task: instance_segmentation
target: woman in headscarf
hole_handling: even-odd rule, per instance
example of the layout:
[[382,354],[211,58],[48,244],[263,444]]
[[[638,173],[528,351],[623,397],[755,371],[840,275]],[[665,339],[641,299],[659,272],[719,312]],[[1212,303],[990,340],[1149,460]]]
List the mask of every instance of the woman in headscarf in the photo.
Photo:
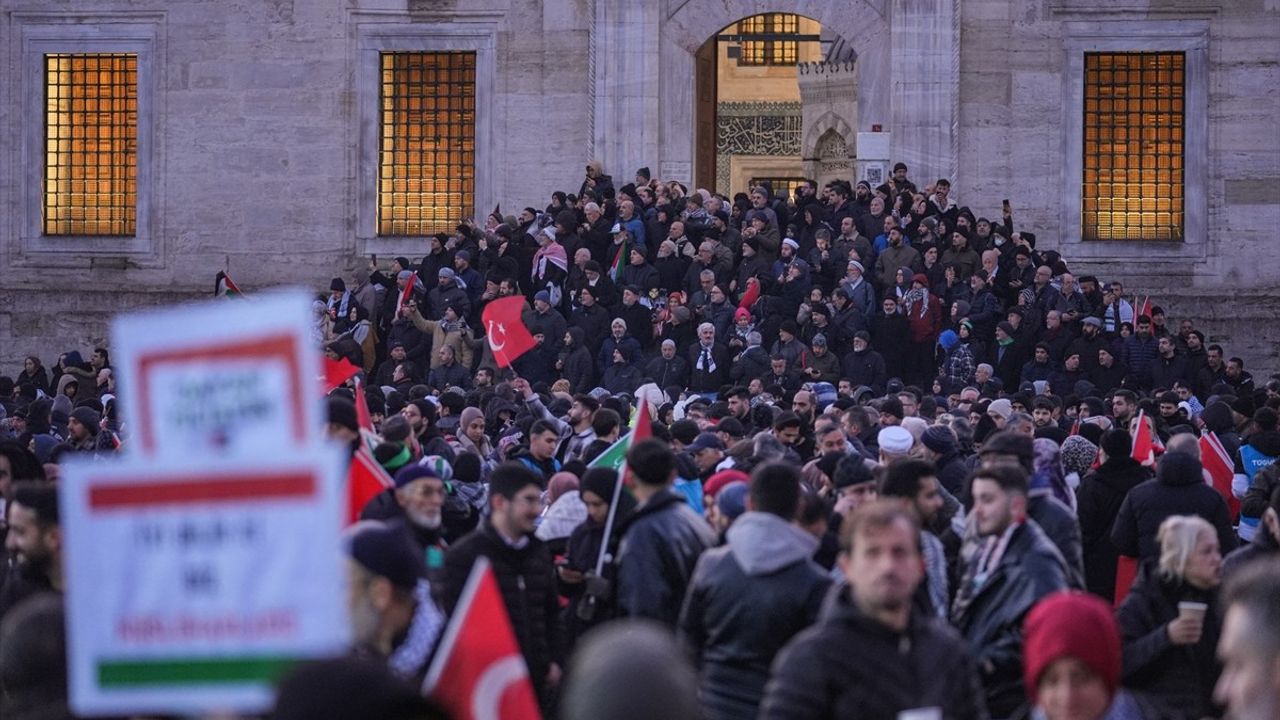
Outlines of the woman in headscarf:
[[1047,438],[1037,438],[1033,441],[1034,463],[1034,471],[1030,481],[1031,494],[1048,493],[1075,511],[1076,507],[1076,499],[1075,494],[1066,482],[1061,460],[1061,452],[1057,443]]
[[489,437],[486,432],[486,420],[482,411],[478,407],[470,406],[463,410],[460,416],[458,431],[455,437],[458,454],[468,453],[476,455],[482,462],[487,460],[492,456],[494,449]]
[[533,257],[531,271],[531,293],[547,289],[551,296],[551,305],[555,307],[560,305],[564,286],[568,275],[568,258],[565,248],[556,241],[554,227],[545,227],[535,235],[539,246]]
[[544,498],[544,510],[535,533],[536,537],[548,544],[549,549],[553,557],[563,554],[567,546],[568,539],[575,528],[587,519],[587,509],[580,496],[578,478],[570,472],[561,471],[556,473],[550,478]]

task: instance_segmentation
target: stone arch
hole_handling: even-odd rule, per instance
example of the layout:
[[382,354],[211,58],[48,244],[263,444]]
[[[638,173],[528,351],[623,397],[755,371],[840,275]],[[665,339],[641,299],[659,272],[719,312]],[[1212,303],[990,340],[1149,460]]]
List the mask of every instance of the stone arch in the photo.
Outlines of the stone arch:
[[852,0],[848,2],[833,2],[827,0],[723,0],[719,2],[684,2],[674,6],[667,16],[664,31],[675,44],[692,54],[711,36],[743,18],[770,12],[782,12],[798,14],[818,22],[850,42],[861,58],[868,48],[873,47],[889,36],[889,17],[871,0]]
[[820,143],[832,132],[836,133],[847,145],[851,149],[850,156],[856,147],[856,134],[847,121],[833,112],[826,112],[816,120],[806,133],[802,141],[802,157],[815,159],[819,157],[818,152]]

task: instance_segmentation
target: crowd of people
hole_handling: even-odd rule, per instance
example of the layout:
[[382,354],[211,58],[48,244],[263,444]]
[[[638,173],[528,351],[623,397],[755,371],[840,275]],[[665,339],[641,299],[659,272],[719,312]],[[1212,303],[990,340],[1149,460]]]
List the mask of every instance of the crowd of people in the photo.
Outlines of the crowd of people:
[[[368,502],[351,532],[353,657],[301,668],[281,684],[277,717],[316,717],[314,707],[349,707],[353,717],[445,717],[414,696],[435,649],[430,630],[455,611],[476,558],[490,560],[535,692],[548,718],[1139,718],[1277,718],[1280,706],[1280,377],[1259,382],[1187,317],[1174,327],[1159,306],[1136,302],[1117,279],[1072,274],[1067,260],[1016,225],[1007,200],[998,219],[976,215],[943,179],[919,189],[900,162],[884,185],[803,182],[786,197],[763,182],[731,198],[651,178],[647,167],[621,185],[592,162],[577,194],[553,193],[548,207],[501,213],[426,238],[423,258],[369,263],[315,299],[313,335],[332,360],[347,359],[360,373],[328,396],[327,433],[355,451],[367,446],[395,485]],[[119,420],[108,348],[96,348],[88,362],[72,350],[47,369],[36,356],[0,384],[4,418],[0,462],[9,566],[0,595],[0,676],[8,718],[55,702],[66,685],[47,626],[60,623],[61,557],[55,489],[60,461],[72,453],[107,456],[130,441]],[[536,344],[505,368],[488,340],[482,311],[494,299],[524,297],[523,322]],[[636,428],[642,412],[653,436],[630,441],[622,478],[603,458]],[[1210,438],[1234,474],[1228,492],[1205,481]],[[372,435],[359,427],[356,392],[374,423]]]

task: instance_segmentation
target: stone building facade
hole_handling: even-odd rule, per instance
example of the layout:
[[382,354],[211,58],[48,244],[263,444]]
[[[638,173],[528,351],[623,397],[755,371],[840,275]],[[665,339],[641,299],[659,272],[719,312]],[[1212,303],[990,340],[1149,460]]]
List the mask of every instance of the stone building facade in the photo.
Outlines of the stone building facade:
[[[375,226],[379,112],[379,53],[395,50],[474,52],[474,187],[471,205],[482,215],[490,209],[545,205],[552,189],[577,190],[586,160],[597,157],[619,179],[646,164],[661,178],[695,177],[695,54],[711,35],[745,17],[764,12],[797,12],[843,38],[857,56],[842,80],[856,95],[856,126],[802,138],[802,155],[816,170],[824,159],[858,173],[856,133],[882,132],[890,160],[908,162],[916,180],[952,179],[954,196],[980,214],[997,214],[1001,198],[1010,198],[1019,224],[1034,230],[1042,248],[1060,248],[1075,268],[1127,280],[1128,288],[1155,296],[1174,318],[1189,315],[1255,370],[1280,370],[1280,262],[1274,249],[1280,204],[1280,2],[1272,0],[779,0],[227,0],[0,0],[0,368],[15,370],[20,356],[33,352],[51,360],[58,352],[102,342],[113,312],[207,295],[215,272],[225,268],[245,290],[285,283],[319,286],[377,255],[422,255],[422,239],[379,235]],[[1082,240],[1083,64],[1087,52],[1178,52],[1185,60],[1183,241]],[[128,236],[48,236],[41,225],[45,86],[44,59],[52,53],[129,53],[137,56],[136,227]]]

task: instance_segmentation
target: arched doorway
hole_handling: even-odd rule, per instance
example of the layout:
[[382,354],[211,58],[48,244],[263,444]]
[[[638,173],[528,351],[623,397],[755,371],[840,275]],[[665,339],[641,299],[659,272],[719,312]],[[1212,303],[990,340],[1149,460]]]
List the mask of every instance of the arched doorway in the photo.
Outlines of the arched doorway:
[[[819,137],[824,141],[822,153],[843,152],[855,147],[857,88],[854,52],[844,39],[815,20],[795,13],[767,12],[739,19],[708,38],[696,52],[694,185],[727,194],[742,192],[759,180],[769,180],[776,192],[787,192],[802,180],[815,175]],[[826,175],[852,180],[852,155],[825,159]]]

